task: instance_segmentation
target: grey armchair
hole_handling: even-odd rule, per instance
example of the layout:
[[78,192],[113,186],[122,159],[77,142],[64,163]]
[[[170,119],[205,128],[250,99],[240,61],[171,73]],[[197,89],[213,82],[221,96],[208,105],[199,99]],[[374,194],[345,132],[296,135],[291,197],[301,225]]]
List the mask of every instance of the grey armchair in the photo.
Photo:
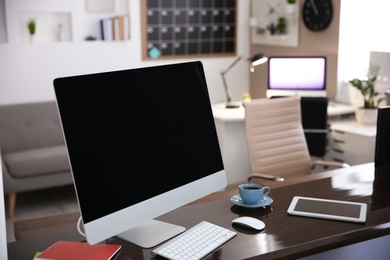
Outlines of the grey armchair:
[[12,218],[14,213],[17,193],[65,185],[72,184],[72,179],[68,157],[65,145],[57,107],[54,101],[44,102],[7,105],[0,106],[0,148],[3,161],[2,164],[4,188],[4,193],[8,195],[8,208],[9,216]]

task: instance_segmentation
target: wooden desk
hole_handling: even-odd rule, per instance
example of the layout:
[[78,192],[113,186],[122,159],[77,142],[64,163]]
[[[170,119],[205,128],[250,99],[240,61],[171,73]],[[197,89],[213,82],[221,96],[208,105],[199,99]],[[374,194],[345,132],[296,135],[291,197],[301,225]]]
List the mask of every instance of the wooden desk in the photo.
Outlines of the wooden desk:
[[[390,188],[390,168],[374,169],[373,163],[305,176],[299,180],[295,179],[288,180],[284,183],[275,183],[270,194],[274,201],[271,205],[265,208],[253,209],[245,209],[232,204],[229,199],[231,195],[237,193],[233,190],[219,193],[222,198],[179,208],[157,219],[185,226],[189,228],[203,220],[209,221],[236,231],[238,235],[213,254],[219,259],[241,259],[255,257],[261,255],[261,259],[273,259],[277,258],[294,259],[390,234]],[[292,216],[286,212],[292,198],[296,195],[363,202],[368,204],[367,220],[365,224]],[[33,239],[29,239],[13,242],[8,244],[9,259],[31,259],[36,251],[42,251],[58,240],[72,240],[79,241],[83,239],[75,230]],[[142,249],[116,238],[107,239],[107,243],[119,243],[124,245],[116,259],[150,259],[151,249]],[[261,232],[256,232],[237,226],[232,226],[231,220],[239,216],[252,216],[263,220],[266,225],[265,230]]]

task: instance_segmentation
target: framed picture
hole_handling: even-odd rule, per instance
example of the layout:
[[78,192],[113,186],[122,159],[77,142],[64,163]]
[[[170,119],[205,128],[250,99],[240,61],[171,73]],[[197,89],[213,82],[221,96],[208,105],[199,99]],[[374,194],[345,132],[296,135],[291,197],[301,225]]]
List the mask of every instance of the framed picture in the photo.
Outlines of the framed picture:
[[293,3],[290,3],[286,0],[252,0],[252,12],[250,20],[252,44],[257,44],[279,46],[298,47],[299,43],[299,2],[298,0]]
[[115,0],[85,0],[86,2],[86,12],[93,13],[113,13],[115,10]]

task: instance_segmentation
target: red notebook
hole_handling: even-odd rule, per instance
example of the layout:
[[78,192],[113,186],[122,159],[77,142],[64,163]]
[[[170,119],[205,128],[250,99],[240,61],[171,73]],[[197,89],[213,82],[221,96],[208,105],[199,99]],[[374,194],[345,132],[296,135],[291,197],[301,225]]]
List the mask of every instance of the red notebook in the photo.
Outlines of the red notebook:
[[120,249],[122,245],[106,244],[100,244],[90,245],[86,242],[58,241],[35,258],[37,260],[70,260],[68,259],[77,260],[107,260],[112,258]]

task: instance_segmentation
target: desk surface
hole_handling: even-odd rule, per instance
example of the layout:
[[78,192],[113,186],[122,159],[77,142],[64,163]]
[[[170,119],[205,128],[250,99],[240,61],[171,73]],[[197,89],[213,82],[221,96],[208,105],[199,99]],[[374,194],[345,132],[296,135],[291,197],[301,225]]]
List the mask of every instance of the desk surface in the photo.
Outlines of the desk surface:
[[[227,122],[237,122],[244,121],[245,113],[244,107],[242,106],[240,102],[238,102],[239,108],[230,109],[226,109],[225,107],[226,103],[221,103],[213,105],[212,107],[214,116],[214,118]],[[341,115],[354,114],[356,109],[352,106],[334,102],[329,102],[328,105],[328,116],[337,116]]]
[[[261,255],[263,259],[287,258],[293,259],[374,238],[390,234],[390,188],[390,168],[375,170],[373,163],[361,165],[317,174],[309,175],[301,178],[287,180],[283,183],[269,183],[272,188],[270,195],[275,202],[266,208],[250,209],[242,208],[231,203],[229,197],[238,192],[234,190],[220,192],[221,198],[180,208],[158,218],[160,220],[181,225],[189,228],[203,220],[209,221],[236,231],[238,235],[213,254],[219,259],[240,259],[249,258]],[[367,219],[366,223],[362,224],[287,215],[286,211],[294,195],[363,202],[368,204]],[[35,252],[43,250],[58,240],[70,240],[79,241],[83,239],[75,230],[40,238],[22,240],[8,244],[9,259],[31,259]],[[115,259],[151,259],[151,249],[142,249],[116,238],[110,238],[106,243],[122,243],[123,247],[120,253]],[[233,226],[230,221],[239,216],[252,216],[263,220],[266,226],[263,232],[255,232],[239,226]]]

